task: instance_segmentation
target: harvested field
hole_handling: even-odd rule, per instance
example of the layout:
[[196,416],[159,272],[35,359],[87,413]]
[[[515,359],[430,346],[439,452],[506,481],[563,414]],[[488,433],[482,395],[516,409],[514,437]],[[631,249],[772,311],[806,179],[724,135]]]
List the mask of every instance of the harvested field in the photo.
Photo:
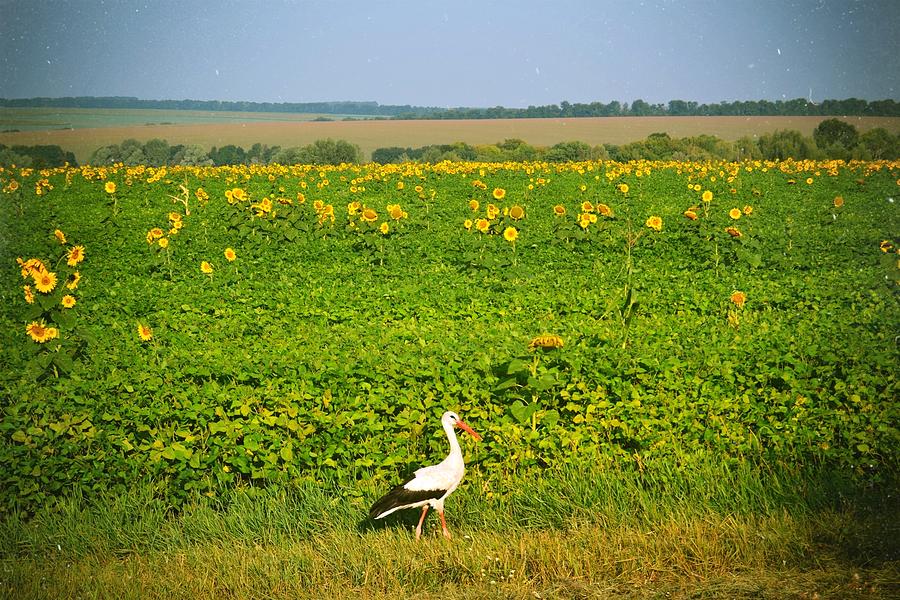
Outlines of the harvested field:
[[[665,132],[674,137],[708,134],[727,140],[734,140],[746,135],[758,135],[779,130],[796,130],[808,136],[825,117],[602,117],[598,118],[457,120],[389,120],[321,122],[311,121],[261,121],[206,124],[180,124],[103,127],[80,129],[0,133],[0,144],[15,145],[55,144],[74,153],[79,162],[85,162],[96,148],[134,138],[142,142],[154,138],[162,138],[173,144],[198,144],[206,148],[231,144],[247,148],[256,142],[287,147],[305,145],[322,138],[343,139],[360,146],[367,158],[377,148],[390,146],[413,147],[462,141],[472,144],[490,144],[509,138],[520,138],[533,145],[548,146],[559,142],[577,140],[593,145],[604,143],[622,144],[640,140],[655,132]],[[846,117],[861,133],[880,126],[895,134],[900,133],[900,118],[876,117]]]

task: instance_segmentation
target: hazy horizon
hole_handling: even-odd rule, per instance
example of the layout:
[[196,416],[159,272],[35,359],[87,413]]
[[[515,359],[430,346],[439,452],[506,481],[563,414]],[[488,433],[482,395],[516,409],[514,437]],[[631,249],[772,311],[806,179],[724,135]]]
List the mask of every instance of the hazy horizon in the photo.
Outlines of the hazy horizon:
[[171,1],[118,0],[70,3],[59,0],[0,0],[0,98],[124,96],[150,100],[207,100],[269,102],[373,101],[385,105],[522,108],[533,105],[644,100],[652,105],[677,100],[711,103],[740,100],[900,99],[900,3],[892,0],[840,3],[805,0],[786,3],[768,1],[727,3],[681,0],[646,2],[480,2],[465,0],[449,5],[408,0],[382,3],[309,1],[182,3]]

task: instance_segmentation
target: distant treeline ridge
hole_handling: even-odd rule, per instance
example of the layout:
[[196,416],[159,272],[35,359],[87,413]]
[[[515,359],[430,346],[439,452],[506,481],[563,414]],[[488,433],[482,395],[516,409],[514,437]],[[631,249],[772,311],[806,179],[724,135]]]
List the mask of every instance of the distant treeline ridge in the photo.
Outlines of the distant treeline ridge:
[[[622,162],[639,159],[697,161],[719,159],[736,161],[750,159],[842,159],[887,160],[900,159],[900,135],[894,135],[880,127],[860,134],[854,125],[838,119],[828,119],[821,122],[809,138],[794,130],[785,130],[754,137],[746,136],[732,142],[708,135],[674,138],[665,133],[654,133],[644,140],[623,145],[603,144],[592,146],[580,141],[561,142],[550,147],[534,146],[520,139],[509,139],[493,144],[472,145],[464,142],[430,145],[417,148],[405,147],[378,148],[372,153],[371,161],[383,164],[411,161],[435,163],[443,160],[493,162],[518,161],[537,161],[558,162],[596,160],[614,160]],[[161,138],[142,142],[129,138],[121,143],[97,148],[87,162],[92,165],[115,164],[161,166],[165,165],[214,166],[241,164],[323,164],[362,163],[365,159],[359,146],[344,140],[318,140],[306,146],[284,148],[256,143],[249,150],[232,144],[207,150],[198,145],[171,145]],[[57,146],[5,146],[0,143],[0,165],[41,168],[75,164],[74,156]]]
[[629,116],[871,116],[900,117],[900,103],[890,99],[870,101],[854,98],[840,100],[828,99],[816,104],[803,98],[771,101],[767,100],[725,101],[709,104],[683,100],[672,100],[667,103],[651,104],[639,98],[630,103],[617,101],[608,102],[574,103],[563,101],[559,104],[513,108],[499,106],[488,108],[464,107],[451,108],[404,105],[383,105],[373,101],[351,101],[288,103],[233,101],[175,100],[145,100],[134,97],[104,97],[83,96],[79,97],[11,99],[0,98],[0,107],[17,108],[100,108],[293,113],[312,113],[365,116],[398,119],[485,119],[508,118],[563,118]]

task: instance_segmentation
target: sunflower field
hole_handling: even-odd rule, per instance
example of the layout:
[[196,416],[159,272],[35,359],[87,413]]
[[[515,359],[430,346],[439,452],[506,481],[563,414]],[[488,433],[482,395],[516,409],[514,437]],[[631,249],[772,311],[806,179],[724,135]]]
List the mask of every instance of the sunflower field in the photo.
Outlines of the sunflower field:
[[39,171],[6,167],[0,174],[0,511],[31,510],[56,496],[126,489],[137,481],[157,481],[174,505],[192,497],[327,479],[342,482],[348,496],[361,478],[393,481],[396,473],[447,451],[437,418],[445,408],[458,411],[485,439],[465,450],[470,462],[489,482],[563,465],[643,469],[705,460],[827,466],[867,480],[884,478],[898,469],[900,287],[900,162],[774,162],[411,163],[398,165],[61,168]]

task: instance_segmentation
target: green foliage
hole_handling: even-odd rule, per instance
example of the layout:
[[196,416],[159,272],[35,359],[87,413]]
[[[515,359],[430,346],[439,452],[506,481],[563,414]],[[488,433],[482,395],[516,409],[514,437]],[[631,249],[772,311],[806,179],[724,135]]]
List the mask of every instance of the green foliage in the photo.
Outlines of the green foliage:
[[836,145],[848,151],[852,149],[856,145],[859,140],[859,133],[855,126],[842,120],[832,118],[823,121],[813,130],[813,138],[818,147],[825,148],[832,145]]
[[[218,496],[236,488],[284,488],[327,478],[351,497],[361,481],[388,485],[401,470],[441,457],[447,448],[436,420],[444,409],[457,409],[486,439],[465,449],[472,466],[490,482],[511,475],[536,478],[547,467],[678,468],[712,457],[717,463],[815,464],[867,482],[879,482],[897,470],[897,365],[896,226],[897,163],[786,162],[478,163],[319,166],[126,167],[7,171],[2,174],[5,264],[0,264],[0,370],[0,511],[33,510],[61,494],[124,490],[137,481],[153,481],[171,507],[198,495]],[[60,332],[91,331],[69,369],[29,371],[35,345],[23,332],[30,318],[15,257],[52,259],[55,227],[86,247],[75,325],[59,324]],[[481,218],[491,203],[498,208],[485,233],[464,230],[465,219]],[[530,342],[545,333],[559,336],[562,345],[540,350]],[[165,253],[146,234],[158,226],[170,241]],[[598,214],[600,203],[611,210],[583,229],[578,215]],[[138,337],[137,323],[153,328],[151,340]],[[509,225],[519,232],[514,244],[501,236]],[[661,217],[660,232],[644,225],[649,216]],[[40,318],[55,319],[54,309],[40,305]],[[392,217],[388,206],[397,204],[407,216]],[[508,152],[522,151],[522,143],[504,143]],[[740,289],[747,304],[729,300]],[[375,212],[361,224],[363,206]],[[682,214],[693,207],[697,221]]]

